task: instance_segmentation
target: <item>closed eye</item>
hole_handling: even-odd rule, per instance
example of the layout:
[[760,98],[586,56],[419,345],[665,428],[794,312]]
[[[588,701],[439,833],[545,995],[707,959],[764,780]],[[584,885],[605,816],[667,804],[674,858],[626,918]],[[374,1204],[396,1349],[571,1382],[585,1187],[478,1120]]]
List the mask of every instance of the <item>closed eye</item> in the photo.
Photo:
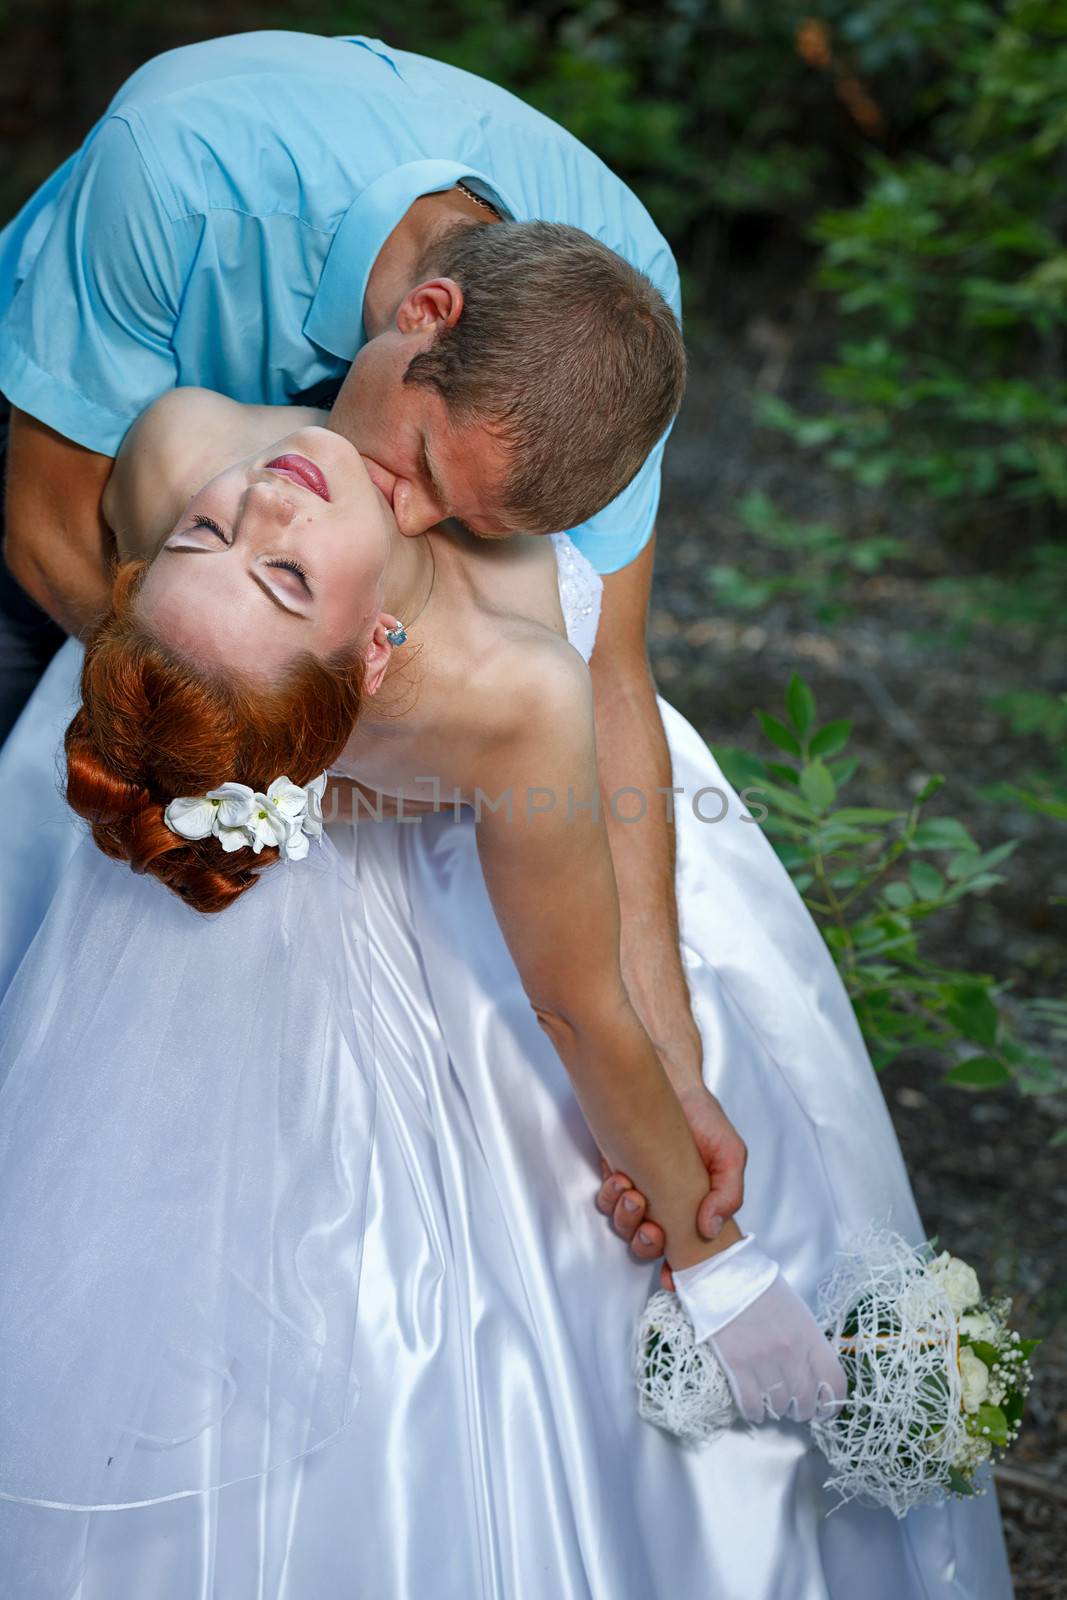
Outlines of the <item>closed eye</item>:
[[305,591],[310,595],[311,589],[306,571],[299,563],[289,558],[279,558],[269,560],[265,564],[272,567],[281,567],[292,572],[297,575]]
[[198,515],[194,518],[193,526],[206,528],[213,532],[225,544],[230,543],[226,538],[220,526],[210,518]]
[[[291,572],[297,577],[308,596],[312,597],[312,591],[307,572],[298,562],[291,558],[273,558],[264,563],[269,566],[283,568]],[[205,528],[215,534],[222,543],[228,547],[230,543],[220,525],[212,519],[203,515],[196,515],[193,520],[193,528]]]

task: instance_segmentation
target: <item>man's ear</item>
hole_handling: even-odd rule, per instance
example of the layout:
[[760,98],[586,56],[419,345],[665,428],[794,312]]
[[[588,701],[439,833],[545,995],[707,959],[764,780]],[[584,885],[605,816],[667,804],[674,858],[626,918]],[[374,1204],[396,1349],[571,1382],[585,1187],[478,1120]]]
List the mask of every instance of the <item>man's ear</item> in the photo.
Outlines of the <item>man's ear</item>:
[[401,627],[399,620],[391,614],[380,612],[375,622],[373,632],[365,656],[365,674],[363,688],[364,695],[371,696],[376,693],[383,679],[395,647],[390,644],[386,636],[387,631]]
[[455,280],[448,278],[435,278],[417,285],[410,290],[396,309],[396,326],[401,333],[431,332],[435,337],[442,329],[452,327],[461,315],[464,301],[462,288]]

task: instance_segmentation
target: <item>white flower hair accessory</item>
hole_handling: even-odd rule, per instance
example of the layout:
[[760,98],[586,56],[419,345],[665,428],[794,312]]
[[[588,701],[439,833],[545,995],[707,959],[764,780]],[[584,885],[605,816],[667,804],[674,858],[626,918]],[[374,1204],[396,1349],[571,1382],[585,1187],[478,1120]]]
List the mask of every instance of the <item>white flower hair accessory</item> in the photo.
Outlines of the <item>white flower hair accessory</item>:
[[244,784],[229,781],[201,796],[176,797],[164,810],[165,826],[188,841],[215,836],[227,852],[249,847],[258,855],[265,846],[276,847],[285,860],[301,860],[308,854],[310,838],[321,839],[323,824],[321,799],[328,779],[325,771],[303,787],[291,782],[287,776],[278,776],[263,794]]

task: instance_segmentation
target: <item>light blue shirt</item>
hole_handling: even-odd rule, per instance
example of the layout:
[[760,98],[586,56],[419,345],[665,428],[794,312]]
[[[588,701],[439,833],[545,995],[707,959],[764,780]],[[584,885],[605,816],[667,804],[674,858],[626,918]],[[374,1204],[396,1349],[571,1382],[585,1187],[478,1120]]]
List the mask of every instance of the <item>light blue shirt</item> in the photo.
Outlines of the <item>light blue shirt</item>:
[[[670,249],[633,193],[576,139],[509,93],[471,74],[366,38],[330,38],[287,32],[260,32],[195,44],[154,58],[130,78],[79,150],[38,191],[0,235],[0,389],[14,405],[91,450],[113,455],[132,421],[157,395],[176,385],[204,385],[246,402],[281,403],[325,380],[341,378],[365,338],[361,309],[369,272],[387,236],[416,197],[465,181],[513,218],[568,222],[601,239],[654,281],[680,318],[679,279]],[[628,489],[572,536],[602,574],[629,564],[651,536],[659,498],[662,439]]]

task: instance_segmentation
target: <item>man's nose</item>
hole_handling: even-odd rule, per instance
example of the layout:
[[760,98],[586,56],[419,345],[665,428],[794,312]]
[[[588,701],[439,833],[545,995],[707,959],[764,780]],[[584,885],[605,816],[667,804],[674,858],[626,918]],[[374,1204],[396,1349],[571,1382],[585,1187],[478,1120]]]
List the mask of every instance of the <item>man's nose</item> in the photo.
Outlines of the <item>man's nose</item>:
[[395,488],[398,481],[397,477],[372,458],[361,454],[361,459],[371,480],[392,506]]
[[409,479],[398,479],[394,490],[393,501],[394,516],[401,532],[409,536],[420,534],[439,524],[442,519],[442,511],[436,500]]
[[432,499],[412,480],[392,473],[373,458],[362,456],[363,462],[372,481],[389,502],[400,531],[406,535],[415,535],[426,531],[441,521],[441,512]]

